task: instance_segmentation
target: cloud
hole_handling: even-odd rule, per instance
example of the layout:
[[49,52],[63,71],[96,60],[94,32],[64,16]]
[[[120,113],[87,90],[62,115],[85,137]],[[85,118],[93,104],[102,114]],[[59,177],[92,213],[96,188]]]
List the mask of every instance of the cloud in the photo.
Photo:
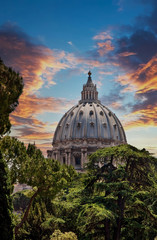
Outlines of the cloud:
[[74,44],[70,41],[68,41],[68,44],[72,46]]
[[[8,25],[0,27],[0,55],[3,60],[7,65],[12,67],[22,75],[24,80],[25,86],[25,91],[28,91],[30,93],[41,88],[44,83],[44,79],[42,79],[42,74],[45,74],[49,76],[53,76],[53,72],[47,70],[51,65],[55,63],[55,58],[53,55],[53,51],[41,45],[34,44],[31,38],[24,34],[20,29],[15,26]],[[48,84],[56,84],[51,79]]]
[[109,32],[100,32],[99,34],[94,36],[93,39],[94,40],[107,40],[112,39],[112,37]]
[[26,127],[26,126],[22,128],[19,128],[18,131],[18,138],[19,138],[23,141],[27,142],[33,140],[31,141],[40,140],[42,139],[42,141],[51,139],[53,136],[53,132],[42,132],[40,126],[39,128],[35,127],[37,128]]
[[33,117],[31,118],[17,116],[12,114],[11,116],[10,114],[10,120],[12,124],[12,125],[16,126],[31,125],[33,126],[36,125],[43,127],[44,126],[45,128],[46,124],[39,120]]
[[99,74],[104,75],[112,75],[114,73],[111,71],[99,71]]
[[146,126],[157,126],[157,90],[150,90],[150,91],[143,93],[137,93],[136,96],[137,102],[136,104],[132,106],[132,111],[130,114],[126,115],[126,119],[127,119],[124,124],[127,129],[139,126],[141,127]]
[[[62,70],[66,69],[71,73],[78,68],[80,72],[84,72],[85,68],[104,67],[106,63],[84,56],[77,56],[72,53],[68,53],[61,50],[52,50],[43,45],[36,42],[36,39],[33,39],[22,31],[20,28],[12,24],[8,24],[0,27],[0,57],[4,60],[5,64],[12,67],[22,75],[24,82],[24,88],[23,93],[20,97],[18,106],[14,112],[10,115],[10,119],[13,126],[12,129],[12,134],[16,135],[21,140],[25,142],[34,141],[49,141],[52,139],[54,130],[57,123],[51,125],[50,123],[40,120],[39,114],[45,114],[46,112],[57,113],[64,112],[70,108],[74,103],[65,99],[59,98],[39,96],[39,90],[46,86],[58,84],[54,80],[55,74]],[[104,34],[105,38],[112,39]],[[67,44],[72,44],[72,41]]]
[[36,43],[34,39],[25,34],[20,28],[15,25],[11,24],[7,24],[0,27],[0,55],[6,65],[10,66],[21,74],[23,78],[24,82],[24,88],[23,93],[20,97],[18,106],[14,112],[10,115],[10,119],[13,126],[12,129],[12,133],[17,135],[18,138],[23,141],[26,142],[37,140],[46,141],[52,139],[54,130],[57,123],[48,124],[48,122],[44,122],[40,120],[39,115],[48,112],[56,112],[54,113],[64,112],[65,110],[70,108],[73,103],[65,99],[60,98],[48,97],[40,97],[37,91],[43,87],[56,84],[53,79],[54,75],[59,71],[63,69],[68,69],[72,68],[77,64],[74,58],[73,54],[65,53],[64,51],[52,50],[43,45]]
[[98,50],[99,55],[102,56],[103,56],[110,51],[113,51],[114,50],[114,46],[111,45],[111,41],[109,40],[108,40],[104,42],[97,42]]
[[[134,93],[134,102],[130,102],[130,104],[126,104],[125,107],[130,109],[130,114],[126,115],[124,120],[125,128],[131,128],[139,126],[157,126],[157,120],[156,116],[157,110],[157,56],[157,30],[156,19],[157,9],[155,1],[150,1],[153,7],[153,11],[146,16],[140,16],[135,20],[137,20],[135,25],[130,26],[127,31],[122,32],[120,28],[118,35],[116,31],[118,37],[114,37],[114,33],[113,35],[112,44],[114,47],[112,55],[111,56],[110,52],[106,53],[104,60],[107,59],[107,61],[114,64],[118,63],[119,71],[119,75],[115,80],[120,83],[123,87],[121,92],[125,93],[130,92]],[[113,99],[113,102],[109,103],[114,106],[114,102],[121,102]],[[105,101],[109,101],[106,96]],[[141,22],[137,23],[139,19]],[[125,29],[123,25],[123,30]]]
[[118,56],[122,57],[126,57],[134,55],[136,55],[136,53],[130,52],[122,52],[118,54],[120,55]]
[[12,114],[12,115],[16,116],[20,116],[28,118],[28,117],[35,116],[38,114],[40,114],[46,112],[60,112],[64,111],[70,107],[72,106],[73,102],[67,101],[66,99],[62,99],[51,97],[44,98],[42,97],[38,97],[35,95],[22,95],[20,99],[20,104]]
[[0,31],[0,55],[4,62],[9,66],[13,67],[17,71],[23,76],[25,86],[24,91],[25,94],[31,94],[40,89],[44,85],[52,85],[57,84],[53,80],[54,75],[59,71],[67,68],[71,68],[75,65],[74,58],[72,58],[72,54],[68,54],[63,51],[52,50],[43,45],[35,43],[32,38],[25,34],[16,25],[8,24],[1,26]]
[[134,85],[134,88],[135,86],[137,92],[146,92],[155,89],[157,89],[157,55],[156,55],[145,64],[139,64],[137,69],[136,70],[129,73],[123,74],[125,75],[121,75],[116,79],[123,85]]
[[[145,64],[151,60],[157,52],[156,50],[157,48],[157,36],[150,31],[141,29],[138,29],[129,36],[123,36],[117,40],[116,47],[116,51],[115,53],[117,57],[116,59],[113,59],[118,62],[123,69],[130,72],[137,70],[137,69],[141,64]],[[134,53],[130,55],[124,57],[124,53]]]
[[108,107],[112,109],[117,110],[125,111],[125,105],[121,103],[124,101],[125,97],[125,95],[123,94],[121,94],[121,92],[123,88],[122,86],[115,84],[112,91],[109,92],[107,96],[106,94],[102,96],[100,100],[101,100],[102,104],[103,104]]
[[[112,27],[109,29],[114,29],[114,32],[110,32],[104,31],[93,37],[96,42],[95,49],[91,53],[91,57],[99,62],[104,63],[104,68],[111,65],[114,70],[105,72],[103,68],[99,70],[99,74],[104,75],[110,74],[115,76],[115,65],[117,68],[117,77],[113,77],[120,85],[122,89],[105,96],[103,96],[101,100],[106,105],[114,109],[130,111],[131,112],[124,117],[124,122],[125,128],[131,128],[139,126],[157,126],[157,121],[156,117],[157,109],[157,68],[157,26],[156,18],[157,12],[156,1],[151,1],[149,2],[152,6],[152,12],[147,12],[147,16],[139,16],[136,20],[135,24],[128,26],[124,25],[116,28]],[[133,97],[130,98],[130,103],[126,102],[125,96],[129,91],[134,97],[134,101],[132,101]],[[149,4],[148,1],[140,0],[140,4]]]

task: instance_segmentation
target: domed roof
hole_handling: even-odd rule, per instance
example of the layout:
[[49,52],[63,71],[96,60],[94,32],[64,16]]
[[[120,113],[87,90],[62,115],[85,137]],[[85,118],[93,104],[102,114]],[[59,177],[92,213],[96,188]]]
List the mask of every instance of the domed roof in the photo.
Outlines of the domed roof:
[[125,143],[126,139],[125,133],[121,124],[119,120],[113,112],[103,105],[102,105],[98,99],[98,93],[96,89],[96,85],[94,85],[91,79],[91,74],[89,71],[88,75],[89,75],[87,82],[83,87],[83,91],[81,92],[82,98],[77,105],[73,106],[68,112],[66,112],[58,124],[54,135],[53,144],[67,140],[80,139],[88,139],[95,138],[101,140],[110,140]]

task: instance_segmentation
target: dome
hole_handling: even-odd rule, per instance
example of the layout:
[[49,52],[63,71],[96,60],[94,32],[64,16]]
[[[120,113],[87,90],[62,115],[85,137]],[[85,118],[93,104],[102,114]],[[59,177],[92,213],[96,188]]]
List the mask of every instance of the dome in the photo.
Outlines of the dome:
[[61,163],[74,166],[74,168],[82,172],[84,168],[84,164],[88,162],[88,155],[101,148],[127,143],[125,133],[123,128],[119,120],[113,112],[111,111],[98,100],[98,92],[96,86],[92,81],[91,74],[89,70],[88,75],[87,83],[83,85],[83,89],[81,93],[81,99],[77,105],[73,106],[70,110],[66,112],[59,122],[54,134],[53,143],[52,142],[53,147],[52,151],[47,151],[49,157],[54,158],[60,161]]
[[95,138],[101,140],[111,140],[117,142],[126,142],[126,139],[124,131],[122,126],[116,115],[107,108],[100,103],[92,102],[80,102],[79,104],[73,107],[66,113],[64,115],[60,121],[57,127],[54,135],[53,144],[57,143],[58,142],[77,139],[86,139]]

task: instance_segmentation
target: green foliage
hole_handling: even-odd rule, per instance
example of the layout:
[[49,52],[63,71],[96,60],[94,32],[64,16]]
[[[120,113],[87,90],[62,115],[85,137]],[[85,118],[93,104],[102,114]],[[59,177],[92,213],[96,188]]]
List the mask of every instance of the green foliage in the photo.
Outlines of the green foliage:
[[0,230],[1,240],[9,240],[13,239],[13,232],[12,213],[12,200],[10,195],[12,190],[12,185],[10,184],[10,180],[8,176],[8,169],[6,164],[4,160],[3,159],[1,152],[0,153]]
[[[72,166],[62,166],[59,162],[52,159],[45,159],[40,150],[34,145],[29,144],[27,150],[22,142],[13,137],[5,136],[0,142],[0,148],[2,151],[3,156],[9,166],[11,178],[13,183],[17,181],[20,183],[24,183],[33,187],[36,187],[41,190],[47,194],[48,191],[55,195],[59,188],[63,187],[67,182],[71,181],[74,175],[76,174]],[[56,188],[58,185],[58,189]]]
[[76,237],[75,233],[71,232],[67,232],[63,233],[59,230],[55,230],[55,231],[52,235],[50,240],[77,240],[77,235]]
[[[32,239],[32,235],[35,236],[33,239],[40,239],[45,240],[50,239],[50,235],[57,229],[59,229],[63,232],[74,232],[77,234],[77,223],[77,217],[79,213],[80,203],[80,194],[82,190],[83,184],[81,187],[81,181],[78,175],[70,185],[59,192],[53,200],[51,195],[40,194],[34,201],[29,213],[28,217],[25,223],[19,231],[17,236],[17,240]],[[40,233],[40,238],[36,236],[34,235]],[[35,211],[37,205],[38,207],[38,211]],[[41,217],[40,212],[42,212],[42,219]]]
[[85,204],[82,206],[82,210],[80,213],[78,221],[80,229],[88,239],[95,239],[96,236],[103,239],[109,240],[111,239],[115,240],[122,239],[134,239],[153,240],[157,233],[156,227],[157,221],[157,211],[155,207],[153,207],[156,201],[157,187],[157,180],[155,172],[157,162],[155,158],[150,155],[147,151],[138,149],[129,145],[123,145],[119,146],[113,147],[98,150],[90,156],[88,166],[88,173],[85,179],[85,183],[86,185],[84,193]]
[[[10,130],[11,126],[11,124],[9,120],[9,114],[13,111],[14,111],[16,107],[18,104],[18,99],[22,92],[23,86],[23,81],[19,74],[14,71],[10,68],[6,67],[1,59],[0,60],[0,115],[0,138]],[[13,189],[11,184],[10,183],[10,175],[11,177],[13,172],[8,174],[8,171],[5,160],[6,160],[8,155],[6,154],[4,157],[4,152],[6,148],[7,147],[2,147],[0,142],[0,194],[1,192],[0,201],[0,220],[1,224],[0,225],[1,239],[3,239],[8,240],[13,239],[13,234],[12,211],[12,203],[10,195],[12,190]],[[13,164],[11,165],[12,169],[13,169]],[[14,173],[16,176],[16,171],[14,171]],[[15,179],[15,175],[14,177],[13,175],[13,179]],[[2,155],[1,153],[2,150]]]
[[43,223],[49,215],[46,209],[45,203],[38,197],[33,203],[33,205],[32,205],[27,219],[23,226],[19,231],[16,237],[16,240],[30,239],[33,240],[40,239],[44,240],[49,239],[49,237],[52,232],[49,228],[48,226],[42,226]]
[[[129,145],[123,145],[99,150],[90,156],[87,172],[86,174],[77,175],[71,166],[61,165],[59,162],[52,159],[45,159],[40,150],[37,149],[35,145],[29,145],[27,149],[23,146],[25,160],[19,159],[20,154],[16,150],[16,155],[10,158],[9,152],[3,155],[10,163],[17,162],[14,167],[17,171],[16,176],[23,182],[33,187],[31,194],[27,195],[31,203],[27,205],[31,208],[23,226],[21,226],[16,240],[31,239],[33,240],[38,239],[45,240],[50,239],[51,234],[55,240],[56,234],[61,234],[57,236],[65,237],[67,233],[72,232],[81,240],[120,240],[129,240],[133,239],[138,240],[153,240],[157,233],[156,227],[157,221],[157,176],[156,172],[157,166],[156,159],[150,155],[147,151],[138,149]],[[18,193],[15,197],[17,207],[20,197],[25,203],[26,199],[22,194]],[[17,147],[19,143],[14,138]],[[6,143],[11,140],[6,138]]]
[[23,81],[21,76],[10,68],[4,65],[3,61],[0,58],[0,104],[1,102],[0,111],[0,136],[2,136],[10,130],[11,124],[9,120],[9,114],[15,109],[18,104],[18,99],[22,92],[23,86]]
[[3,156],[9,167],[10,172],[10,176],[12,183],[16,183],[14,182],[18,181],[22,183],[26,183],[24,181],[24,171],[26,167],[27,162],[29,162],[29,158],[27,154],[26,147],[25,147],[23,142],[21,142],[15,138],[14,137],[6,136],[0,140],[0,148],[2,152]]

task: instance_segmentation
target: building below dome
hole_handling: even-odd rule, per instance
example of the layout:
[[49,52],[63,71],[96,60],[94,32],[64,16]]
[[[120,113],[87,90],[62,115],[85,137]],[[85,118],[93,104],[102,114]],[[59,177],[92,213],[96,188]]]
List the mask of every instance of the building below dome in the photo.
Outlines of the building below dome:
[[56,159],[62,163],[62,164],[73,165],[76,170],[83,170],[85,164],[88,160],[88,155],[94,152],[98,149],[122,144],[127,143],[125,133],[123,128],[119,120],[113,112],[103,105],[101,103],[98,99],[98,94],[97,90],[96,85],[93,84],[91,77],[91,73],[89,70],[87,83],[83,86],[83,90],[81,93],[81,99],[78,104],[74,106],[67,112],[64,115],[60,121],[55,131],[52,146],[53,144],[53,149],[47,151],[47,157]]

